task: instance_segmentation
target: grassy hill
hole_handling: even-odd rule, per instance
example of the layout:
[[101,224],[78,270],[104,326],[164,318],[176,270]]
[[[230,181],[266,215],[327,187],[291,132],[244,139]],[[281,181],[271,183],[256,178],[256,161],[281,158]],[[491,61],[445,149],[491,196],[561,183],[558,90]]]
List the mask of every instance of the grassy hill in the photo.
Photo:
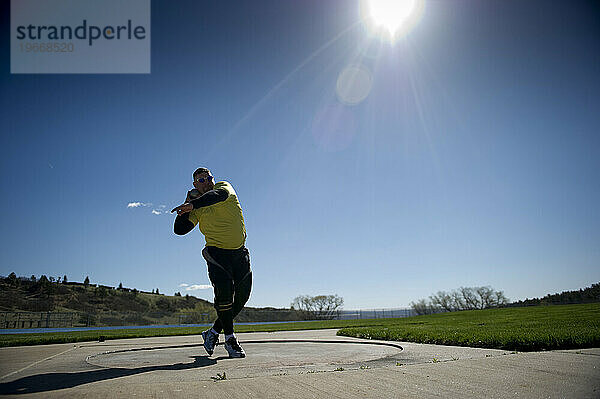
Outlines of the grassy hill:
[[526,351],[600,347],[600,303],[588,303],[590,304],[537,306],[461,311],[419,316],[402,319],[392,319],[378,320],[379,325],[344,328],[338,331],[338,335],[362,338],[414,342],[431,344],[465,346]]
[[597,283],[583,289],[572,291],[564,291],[560,293],[549,294],[542,298],[535,298],[522,300],[508,305],[514,307],[522,306],[543,305],[571,304],[600,302],[600,283]]
[[75,325],[97,325],[95,326],[145,324],[167,324],[181,322],[181,313],[186,313],[186,322],[191,323],[205,322],[213,318],[215,312],[211,302],[191,296],[169,296],[138,291],[135,289],[119,288],[71,282],[65,283],[52,282],[42,277],[35,281],[12,275],[0,280],[0,309],[4,311],[19,312],[74,312],[79,313]]
[[[216,315],[211,302],[190,295],[180,296],[170,296],[139,291],[135,289],[71,282],[62,282],[50,281],[44,275],[39,279],[23,278],[11,273],[10,277],[0,278],[0,312],[73,312],[78,313],[73,320],[73,326],[95,326],[205,323],[214,320]],[[245,308],[236,320],[241,321],[250,321],[293,320],[298,318],[294,311],[282,309]]]

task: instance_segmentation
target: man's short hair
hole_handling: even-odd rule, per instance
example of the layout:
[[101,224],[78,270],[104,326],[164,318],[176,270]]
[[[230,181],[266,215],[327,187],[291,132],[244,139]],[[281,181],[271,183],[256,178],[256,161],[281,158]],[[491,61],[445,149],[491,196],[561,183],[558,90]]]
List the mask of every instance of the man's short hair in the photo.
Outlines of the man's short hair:
[[198,174],[203,173],[211,174],[210,170],[206,168],[202,167],[196,169],[193,174],[193,180]]

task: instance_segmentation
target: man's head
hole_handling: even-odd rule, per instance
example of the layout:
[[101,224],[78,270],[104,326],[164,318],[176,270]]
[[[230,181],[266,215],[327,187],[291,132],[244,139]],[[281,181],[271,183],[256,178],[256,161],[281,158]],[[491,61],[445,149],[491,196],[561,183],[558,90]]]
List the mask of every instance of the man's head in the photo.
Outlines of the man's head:
[[193,176],[193,184],[195,188],[199,191],[201,195],[213,189],[214,187],[214,179],[210,171],[206,168],[199,168],[194,171]]

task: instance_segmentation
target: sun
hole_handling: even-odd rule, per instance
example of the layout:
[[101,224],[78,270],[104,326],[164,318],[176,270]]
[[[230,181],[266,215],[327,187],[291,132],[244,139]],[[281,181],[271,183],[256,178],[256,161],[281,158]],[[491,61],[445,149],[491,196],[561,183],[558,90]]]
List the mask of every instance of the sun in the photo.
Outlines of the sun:
[[414,26],[420,17],[422,13],[424,5],[424,0],[363,0],[361,8],[362,8],[363,17],[372,30],[379,31],[383,30],[388,36],[393,37],[404,34]]

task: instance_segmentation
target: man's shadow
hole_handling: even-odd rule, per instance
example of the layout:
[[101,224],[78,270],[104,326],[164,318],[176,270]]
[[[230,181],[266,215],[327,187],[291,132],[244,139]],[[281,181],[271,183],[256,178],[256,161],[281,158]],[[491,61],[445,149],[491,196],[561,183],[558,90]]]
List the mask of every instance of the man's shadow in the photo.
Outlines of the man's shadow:
[[207,356],[191,356],[196,360],[191,363],[179,363],[171,365],[155,366],[149,366],[131,369],[119,368],[112,368],[81,372],[67,373],[48,373],[35,375],[24,377],[14,381],[0,384],[0,394],[24,394],[42,392],[69,388],[89,383],[105,380],[129,376],[158,370],[177,371],[203,367],[216,364],[218,359],[212,359]]

